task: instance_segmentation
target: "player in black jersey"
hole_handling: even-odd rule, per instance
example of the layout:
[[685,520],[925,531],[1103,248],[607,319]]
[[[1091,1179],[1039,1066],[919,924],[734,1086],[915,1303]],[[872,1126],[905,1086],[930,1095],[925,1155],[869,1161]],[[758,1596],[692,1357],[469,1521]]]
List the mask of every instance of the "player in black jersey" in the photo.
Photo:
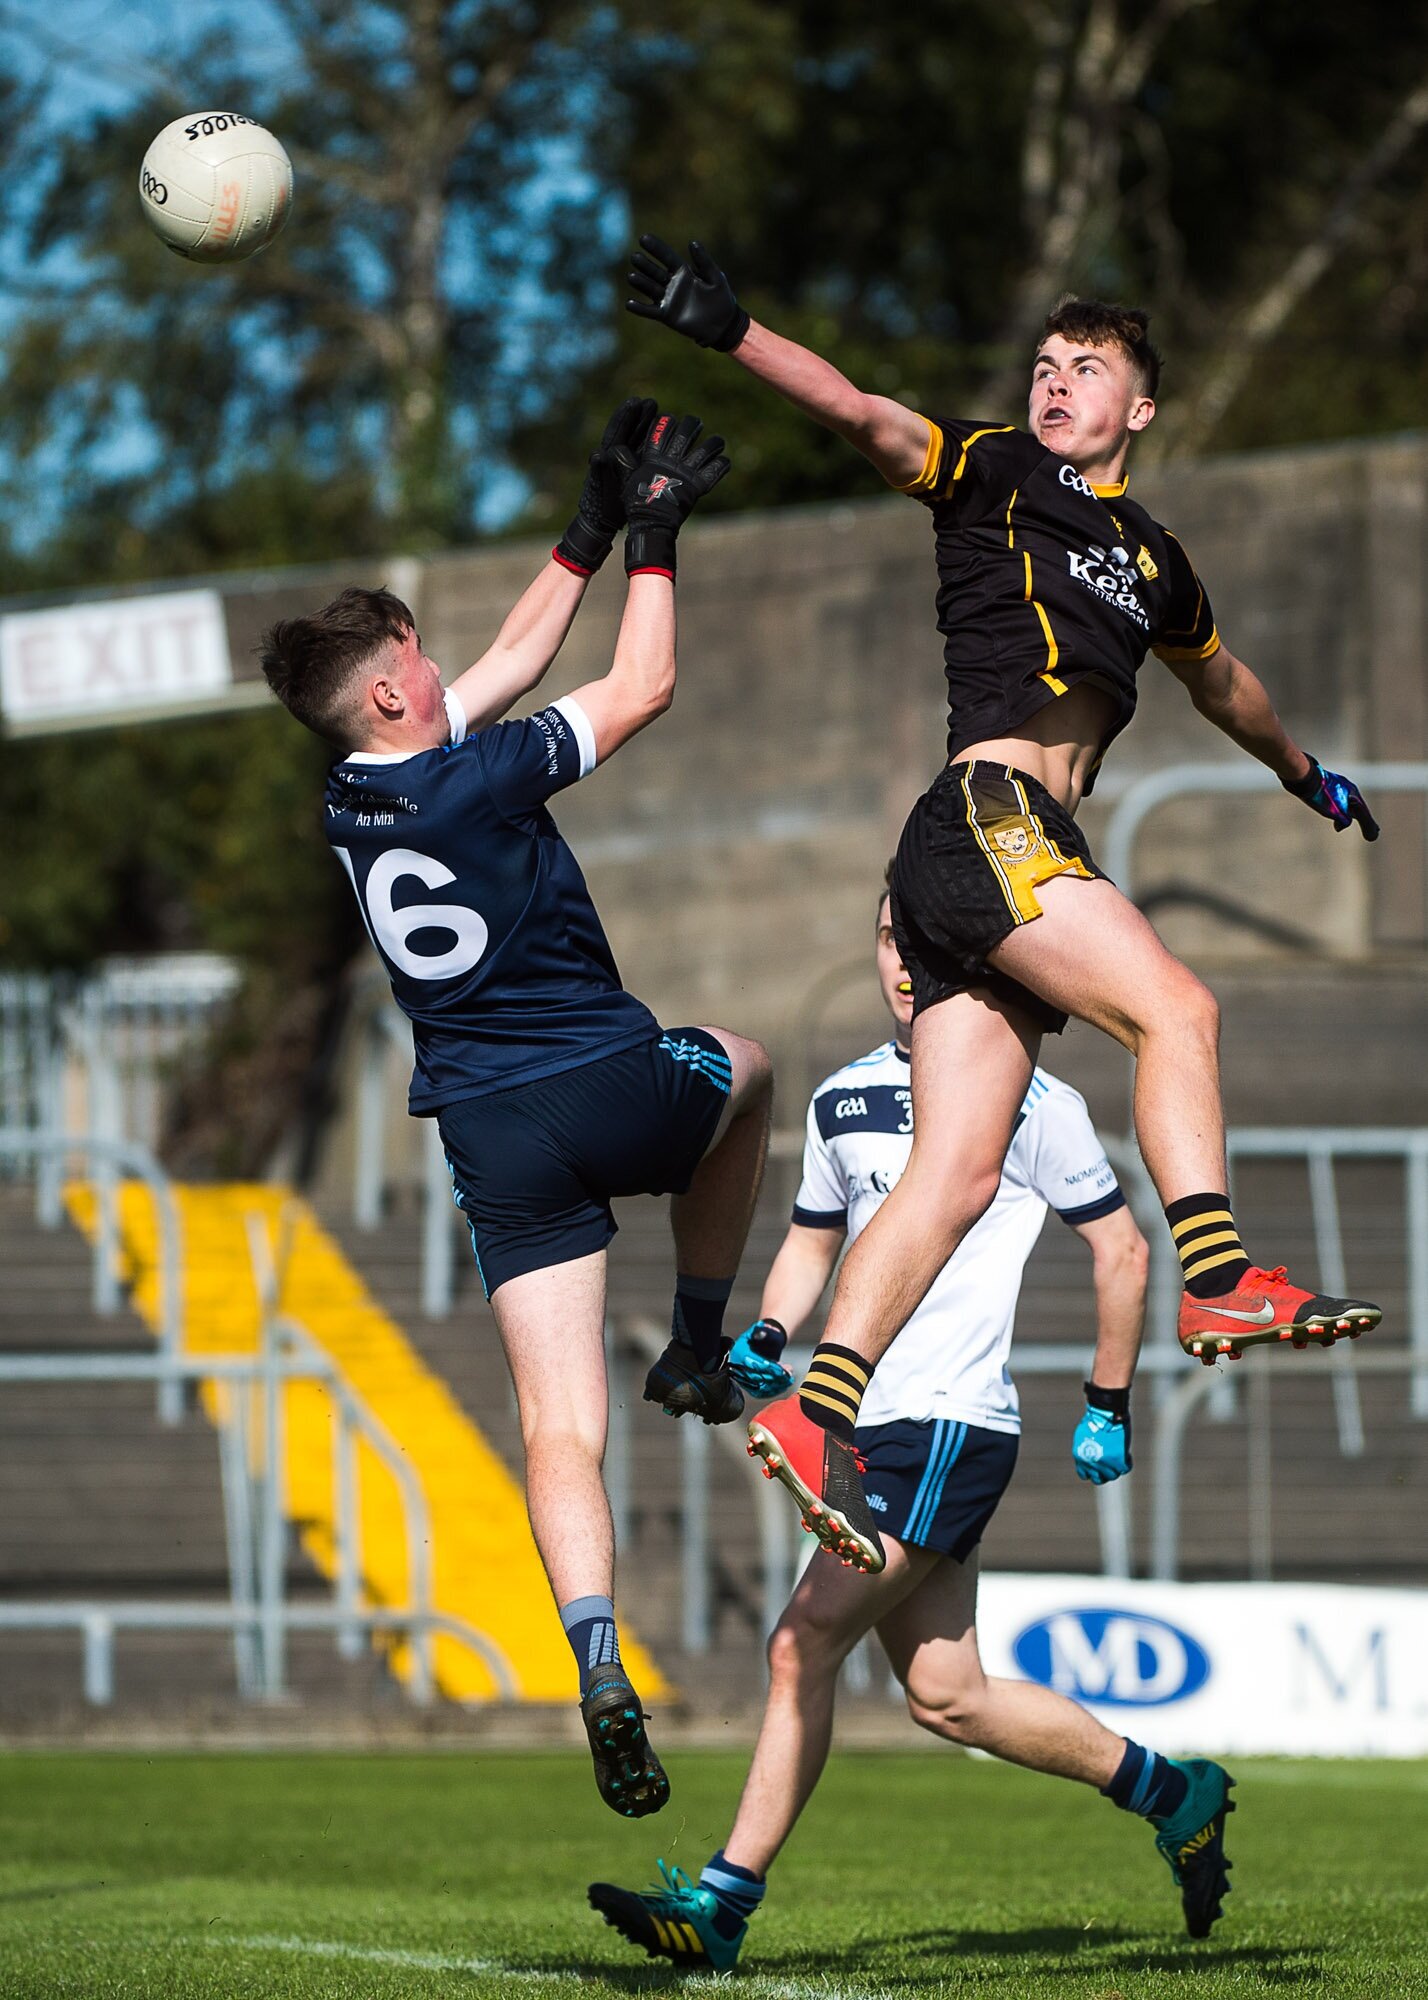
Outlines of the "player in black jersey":
[[901,839],[893,882],[894,926],[916,999],[912,1070],[917,1139],[904,1179],[845,1261],[826,1335],[799,1393],[803,1414],[826,1430],[824,1490],[807,1518],[828,1546],[870,1570],[883,1564],[875,1526],[850,1465],[852,1428],[871,1372],[954,1248],[990,1202],[1042,1037],[1074,1014],[1113,1035],[1136,1056],[1136,1132],[1183,1262],[1180,1344],[1207,1363],[1259,1340],[1330,1343],[1378,1324],[1376,1306],[1313,1294],[1250,1262],[1240,1242],[1228,1198],[1215,1000],[1099,870],[1073,817],[1110,744],[1134,713],[1137,669],[1152,648],[1184,684],[1196,708],[1340,831],[1355,823],[1369,840],[1379,832],[1356,785],[1321,766],[1289,737],[1259,679],[1221,643],[1205,591],[1181,545],[1126,493],[1130,441],[1153,421],[1160,364],[1141,311],[1067,299],[1049,316],[1033,360],[1027,428],[926,417],[889,398],[863,393],[821,357],[753,322],[710,255],[693,243],[687,259],[648,235],[634,258],[629,309],[723,352],[864,453],[889,483],[932,509],[949,695],[948,764],[913,811]]
[[[644,1392],[671,1413],[727,1423],[743,1410],[721,1324],[762,1175],[770,1107],[770,1064],[759,1045],[717,1028],[662,1029],[623,985],[579,868],[545,806],[551,795],[584,777],[666,709],[675,689],[675,536],[692,508],[728,470],[719,439],[633,400],[617,412],[590,463],[579,513],[485,655],[445,690],[406,606],[386,591],[349,589],[318,613],[277,624],[263,641],[268,682],[295,715],[337,747],[325,797],[325,829],[414,1033],[413,1113],[435,1115],[517,1391],[531,1525],[578,1668],[581,1703],[602,1798],[628,1817],[656,1811],[668,1798],[668,1782],[646,1736],[640,1702],[621,1664],[613,1607],[613,1530],[601,1474],[608,1411],[604,1343],[606,1246],[614,1233],[611,1196],[670,1192],[678,1271],[671,1339]],[[627,603],[610,672],[522,722],[498,719],[543,677],[619,527],[626,526]]]

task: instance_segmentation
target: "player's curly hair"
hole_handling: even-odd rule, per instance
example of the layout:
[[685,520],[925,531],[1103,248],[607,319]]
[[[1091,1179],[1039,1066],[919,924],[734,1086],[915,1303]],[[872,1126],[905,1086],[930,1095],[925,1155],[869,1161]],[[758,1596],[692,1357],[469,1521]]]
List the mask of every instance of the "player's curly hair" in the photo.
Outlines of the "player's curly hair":
[[1137,368],[1143,393],[1153,398],[1157,394],[1163,359],[1148,336],[1149,314],[1141,309],[1077,297],[1069,292],[1060,298],[1044,322],[1040,339],[1056,334],[1068,340],[1098,347],[1117,346]]
[[354,748],[360,736],[361,696],[359,674],[389,642],[401,643],[416,626],[410,607],[384,587],[373,590],[352,585],[317,612],[275,622],[261,638],[259,652],[263,673],[272,691],[296,719],[343,751]]

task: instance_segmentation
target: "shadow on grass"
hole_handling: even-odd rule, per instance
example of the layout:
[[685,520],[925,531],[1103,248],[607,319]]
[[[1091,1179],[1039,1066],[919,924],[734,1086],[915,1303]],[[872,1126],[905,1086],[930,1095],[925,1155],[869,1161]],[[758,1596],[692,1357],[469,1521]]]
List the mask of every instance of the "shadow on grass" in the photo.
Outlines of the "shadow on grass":
[[[1241,1971],[1251,1974],[1250,1985],[1288,1988],[1323,1980],[1324,1962],[1303,1945],[1243,1946],[1185,1939],[1174,1947],[1136,1932],[1047,1926],[1008,1931],[951,1929],[889,1933],[835,1950],[800,1949],[770,1954],[759,1952],[742,1962],[738,1971],[773,1981],[806,1982],[822,1978],[853,1979],[890,1994],[942,1987],[951,1972],[994,1978],[1000,1958],[1009,1974],[1053,1979],[1070,1971],[1117,1973]],[[624,1993],[638,1994],[681,1987],[700,1968],[655,1960],[624,1967],[587,1959],[533,1960],[510,1970],[599,1981]],[[915,1961],[935,1959],[940,1963],[920,1969]]]
[[[994,1972],[996,1960],[1014,1961],[1017,1972],[1049,1976],[1073,1970],[1176,1972],[1243,1969],[1255,1974],[1264,1986],[1290,1986],[1324,1977],[1324,1964],[1312,1947],[1291,1941],[1265,1947],[1183,1938],[1168,1945],[1163,1934],[1076,1926],[1035,1926],[1014,1930],[936,1929],[888,1933],[832,1951],[806,1950],[750,1962],[748,1969],[784,1975],[859,1975],[913,1991],[942,1983],[950,1970],[969,1971],[969,1961],[981,1961],[978,1972]],[[939,1960],[937,1968],[918,1969],[916,1960]]]

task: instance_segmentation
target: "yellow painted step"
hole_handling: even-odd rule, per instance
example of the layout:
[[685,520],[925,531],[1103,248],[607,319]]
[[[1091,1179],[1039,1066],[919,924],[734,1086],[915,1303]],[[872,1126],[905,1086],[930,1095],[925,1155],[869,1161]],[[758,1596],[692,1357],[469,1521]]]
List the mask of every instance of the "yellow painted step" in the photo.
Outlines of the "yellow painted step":
[[[432,1374],[397,1324],[377,1306],[340,1248],[290,1190],[270,1185],[239,1183],[175,1187],[183,1249],[183,1346],[191,1356],[253,1353],[260,1342],[260,1313],[250,1254],[247,1218],[258,1216],[281,1261],[280,1311],[300,1324],[333,1361],[417,1473],[431,1514],[433,1605],[490,1636],[509,1663],[523,1701],[568,1702],[575,1698],[575,1671],[533,1541],[518,1483],[439,1378]],[[302,1524],[303,1545],[325,1574],[335,1576],[335,1473],[331,1400],[319,1384],[294,1382],[284,1389],[285,1475],[289,1514]],[[409,1602],[405,1539],[398,1485],[366,1443],[358,1446],[362,1576],[374,1604]],[[157,1228],[151,1195],[143,1183],[125,1182],[119,1196],[120,1235],[135,1307],[152,1329],[158,1330],[160,1301]],[[498,1693],[489,1671],[470,1647],[440,1635],[433,1649],[438,1688],[451,1700],[488,1700]],[[665,1694],[668,1686],[636,1638],[622,1629],[622,1653],[641,1692]],[[97,1219],[94,1189],[78,1182],[66,1190],[71,1215],[92,1238]],[[209,1417],[218,1418],[221,1389],[209,1383],[203,1395]],[[400,1648],[391,1661],[398,1674],[410,1669]]]

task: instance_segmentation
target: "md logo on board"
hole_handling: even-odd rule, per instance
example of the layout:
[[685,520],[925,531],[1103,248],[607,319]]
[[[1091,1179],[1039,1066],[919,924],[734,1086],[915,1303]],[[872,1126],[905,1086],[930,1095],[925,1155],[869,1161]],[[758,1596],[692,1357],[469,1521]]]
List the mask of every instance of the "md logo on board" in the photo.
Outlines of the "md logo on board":
[[1182,1699],[1200,1690],[1210,1675],[1210,1661],[1204,1649],[1188,1633],[1163,1620],[1143,1614],[1098,1608],[1059,1611],[1022,1629],[1012,1647],[1017,1666],[1026,1677],[1079,1700],[1119,1706],[1155,1706]]

